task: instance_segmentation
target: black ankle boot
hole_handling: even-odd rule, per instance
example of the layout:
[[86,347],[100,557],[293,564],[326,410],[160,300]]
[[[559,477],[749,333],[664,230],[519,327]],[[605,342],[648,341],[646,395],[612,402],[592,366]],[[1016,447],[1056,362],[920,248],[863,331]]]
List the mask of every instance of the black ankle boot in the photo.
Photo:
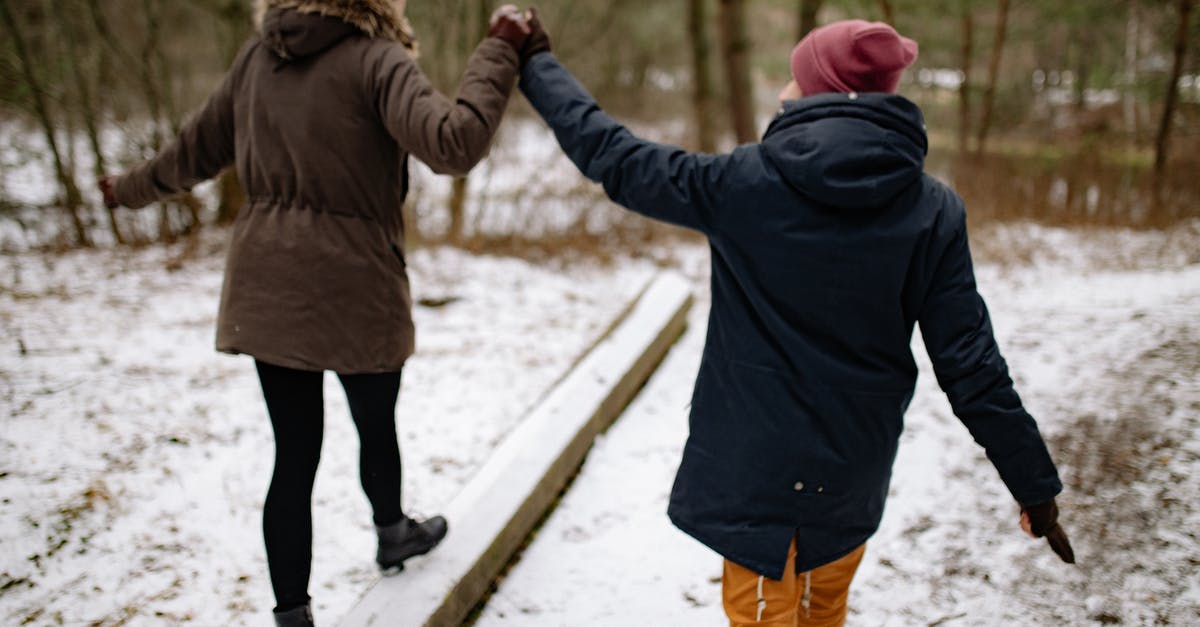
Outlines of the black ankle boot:
[[314,622],[309,604],[283,612],[275,612],[274,615],[277,627],[314,627]]
[[425,554],[435,547],[445,537],[448,527],[446,520],[441,516],[434,516],[420,523],[407,517],[396,523],[384,527],[376,526],[379,542],[376,561],[383,570],[402,570],[404,561],[412,557]]

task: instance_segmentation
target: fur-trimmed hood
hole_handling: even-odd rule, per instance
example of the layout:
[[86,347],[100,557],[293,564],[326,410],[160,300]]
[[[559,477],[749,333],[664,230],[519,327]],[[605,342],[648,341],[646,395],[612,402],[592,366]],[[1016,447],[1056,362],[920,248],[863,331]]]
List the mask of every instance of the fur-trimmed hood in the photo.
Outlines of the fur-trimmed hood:
[[267,11],[275,9],[291,9],[304,14],[313,14],[336,18],[355,27],[370,37],[387,39],[399,42],[411,51],[416,52],[416,40],[410,24],[403,14],[404,0],[256,0],[255,22],[257,27],[261,32]]

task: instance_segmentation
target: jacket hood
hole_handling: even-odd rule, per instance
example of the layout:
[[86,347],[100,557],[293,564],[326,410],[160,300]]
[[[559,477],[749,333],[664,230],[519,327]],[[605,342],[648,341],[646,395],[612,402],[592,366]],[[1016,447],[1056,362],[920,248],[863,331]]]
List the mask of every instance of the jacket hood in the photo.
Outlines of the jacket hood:
[[[255,21],[266,42],[284,59],[296,58],[320,52],[352,33],[318,24],[332,20],[296,20],[286,15],[290,13],[306,16],[335,18],[370,37],[396,41],[415,53],[417,47],[411,26],[403,14],[402,3],[391,0],[256,0]],[[283,35],[282,39],[272,39],[276,34]],[[286,44],[281,48],[275,44],[281,41]]]
[[328,49],[346,38],[359,32],[354,26],[341,21],[313,14],[305,14],[290,10],[272,9],[264,16],[260,29],[263,41],[273,54],[284,62],[314,56]]
[[823,94],[787,102],[768,129],[763,140],[763,153],[789,184],[806,196],[824,205],[842,209],[873,209],[882,207],[922,175],[928,143],[921,111],[914,103],[898,95],[872,93],[868,94]]

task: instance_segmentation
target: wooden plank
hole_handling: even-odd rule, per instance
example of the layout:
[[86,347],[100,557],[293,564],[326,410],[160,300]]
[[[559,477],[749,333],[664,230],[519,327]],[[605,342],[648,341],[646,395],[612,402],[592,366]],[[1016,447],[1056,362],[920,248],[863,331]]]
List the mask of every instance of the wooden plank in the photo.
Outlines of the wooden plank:
[[485,595],[489,587],[553,503],[590,449],[595,437],[617,419],[683,332],[692,299],[688,283],[676,274],[665,273],[655,277],[622,318],[520,424],[445,510],[450,524],[448,538],[428,556],[410,560],[401,575],[379,579],[342,621],[342,627],[458,626]]

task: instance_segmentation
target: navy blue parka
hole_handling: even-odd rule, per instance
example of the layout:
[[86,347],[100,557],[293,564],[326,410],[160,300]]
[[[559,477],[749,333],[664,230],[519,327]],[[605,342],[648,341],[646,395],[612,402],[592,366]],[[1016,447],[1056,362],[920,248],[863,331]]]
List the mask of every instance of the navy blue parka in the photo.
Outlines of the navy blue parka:
[[608,115],[550,52],[534,56],[522,71],[521,90],[555,133],[568,157],[616,202],[640,214],[703,232],[711,244],[712,303],[704,351],[691,403],[690,432],[670,499],[669,516],[677,526],[726,558],[763,575],[780,580],[793,537],[797,544],[796,571],[804,572],[847,555],[878,529],[906,411],[918,376],[910,345],[918,322],[940,384],[957,415],[984,450],[1017,502],[1028,506],[1048,501],[1061,491],[1060,479],[1033,418],[1024,410],[994,338],[988,312],[976,288],[962,201],[955,193],[923,172],[927,140],[920,108],[902,97],[889,94],[824,94],[786,103],[760,142],[720,155],[696,154],[637,138]]

